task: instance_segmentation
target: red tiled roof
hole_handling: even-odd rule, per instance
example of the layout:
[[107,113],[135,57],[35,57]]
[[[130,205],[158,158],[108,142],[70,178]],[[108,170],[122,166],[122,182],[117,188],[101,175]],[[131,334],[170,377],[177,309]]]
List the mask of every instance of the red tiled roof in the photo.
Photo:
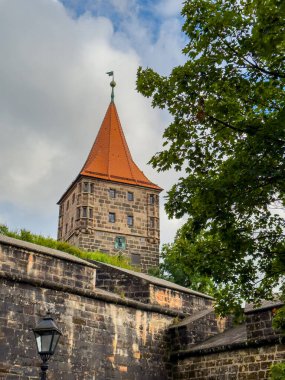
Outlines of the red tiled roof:
[[134,162],[130,152],[122,129],[117,111],[114,102],[111,102],[108,108],[105,116],[97,136],[86,161],[80,173],[82,175],[94,177],[117,182],[137,185],[158,190],[162,190],[161,188],[150,181],[143,173]]

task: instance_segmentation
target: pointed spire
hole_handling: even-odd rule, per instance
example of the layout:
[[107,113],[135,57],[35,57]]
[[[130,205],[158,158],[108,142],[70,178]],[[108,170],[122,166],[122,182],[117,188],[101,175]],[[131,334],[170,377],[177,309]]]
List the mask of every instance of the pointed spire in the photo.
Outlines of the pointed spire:
[[99,178],[116,182],[131,184],[154,189],[161,191],[162,189],[150,181],[143,173],[134,162],[128,147],[119,119],[115,104],[112,99],[105,116],[97,136],[86,161],[80,173],[82,175]]
[[112,81],[110,83],[111,89],[112,87],[111,98],[111,102],[114,102],[114,87],[116,86],[116,82],[114,80],[114,71],[111,71],[106,73],[107,75],[112,76]]

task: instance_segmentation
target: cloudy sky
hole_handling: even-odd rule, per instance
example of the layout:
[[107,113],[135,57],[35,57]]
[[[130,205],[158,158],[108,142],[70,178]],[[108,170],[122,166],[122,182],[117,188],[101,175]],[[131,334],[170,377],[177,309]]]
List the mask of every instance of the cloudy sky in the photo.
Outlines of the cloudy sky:
[[[105,71],[115,70],[116,85],[115,100],[124,131],[135,162],[151,180],[167,190],[173,183],[177,173],[157,173],[147,163],[153,154],[161,148],[161,135],[169,120],[168,113],[151,109],[150,101],[137,94],[135,88],[137,66],[151,67],[163,74],[169,73],[172,67],[185,61],[181,51],[186,39],[181,32],[182,21],[180,14],[182,0],[0,0],[0,176],[0,223],[7,224],[11,229],[25,228],[37,233],[56,237],[58,210],[57,201],[79,172],[93,143],[110,101],[110,80]],[[161,201],[161,237],[162,243],[172,240],[181,221],[167,219]]]

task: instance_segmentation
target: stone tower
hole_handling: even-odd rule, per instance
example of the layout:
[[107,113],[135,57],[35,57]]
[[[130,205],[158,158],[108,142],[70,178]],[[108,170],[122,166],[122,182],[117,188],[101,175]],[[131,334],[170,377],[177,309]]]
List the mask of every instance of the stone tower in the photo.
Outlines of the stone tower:
[[120,122],[114,101],[113,87],[111,101],[97,136],[85,163],[78,176],[65,192],[58,202],[59,206],[58,240],[62,240],[88,251],[99,251],[114,255],[121,254],[127,256],[132,264],[147,272],[149,268],[158,266],[159,260],[159,194],[162,189],[150,181],[143,173],[134,162],[128,147]]

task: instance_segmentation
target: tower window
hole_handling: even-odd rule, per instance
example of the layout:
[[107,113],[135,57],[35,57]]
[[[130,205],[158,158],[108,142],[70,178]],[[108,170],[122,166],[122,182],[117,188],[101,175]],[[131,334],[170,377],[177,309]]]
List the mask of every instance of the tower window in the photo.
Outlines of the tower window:
[[82,217],[85,218],[87,217],[87,207],[82,207]]
[[66,208],[68,211],[69,207],[69,201],[68,199]]
[[128,191],[127,196],[128,201],[133,201],[134,199],[134,193],[133,192],[129,192]]
[[75,200],[75,193],[73,193],[72,198],[72,204],[74,204]]
[[90,193],[94,193],[94,184],[92,183],[90,183]]
[[93,217],[93,208],[89,208],[89,218],[92,219]]
[[115,213],[109,212],[109,222],[111,223],[115,223],[116,219],[116,217]]
[[150,204],[154,204],[155,202],[155,198],[154,194],[150,194],[149,196],[149,200]]
[[89,183],[88,182],[84,182],[83,185],[83,192],[89,192]]
[[80,211],[80,207],[77,207],[76,214],[76,218],[79,219],[80,217],[80,213],[81,215]]
[[154,217],[150,217],[150,228],[154,228],[155,226],[155,221]]
[[132,215],[128,215],[127,218],[127,222],[128,226],[131,226],[129,227],[133,226],[134,222],[134,219]]
[[116,196],[116,190],[111,188],[110,190],[109,188],[109,194],[110,198],[115,198]]

